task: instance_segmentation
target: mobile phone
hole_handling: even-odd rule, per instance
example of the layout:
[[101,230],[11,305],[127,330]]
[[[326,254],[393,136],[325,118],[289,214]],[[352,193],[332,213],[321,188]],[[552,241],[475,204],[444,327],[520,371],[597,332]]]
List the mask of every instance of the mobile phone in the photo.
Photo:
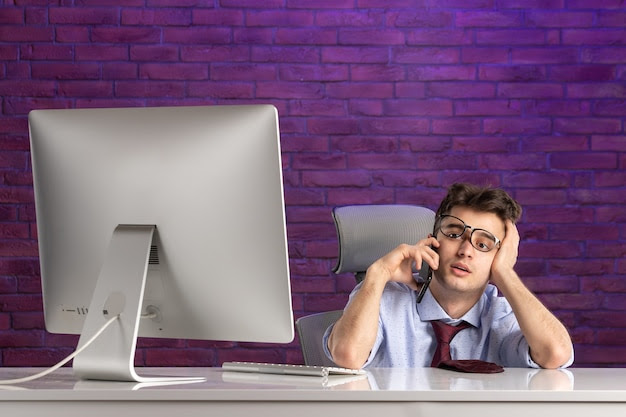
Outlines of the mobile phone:
[[[420,303],[422,300],[432,280],[432,268],[427,264],[427,275],[421,287],[417,296],[417,303]],[[433,247],[433,246],[429,246],[436,252],[437,252],[436,248]]]
[[422,284],[422,286],[417,296],[417,303],[421,302],[432,280],[432,270],[430,266],[428,264],[427,272],[427,276],[425,280]]

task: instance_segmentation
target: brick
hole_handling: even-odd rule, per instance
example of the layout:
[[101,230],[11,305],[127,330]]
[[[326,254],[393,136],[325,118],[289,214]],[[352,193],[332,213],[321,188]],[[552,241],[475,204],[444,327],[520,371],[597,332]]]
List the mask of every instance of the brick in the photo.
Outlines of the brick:
[[243,10],[214,9],[194,8],[192,10],[192,25],[213,25],[236,26],[243,26],[245,14]]
[[39,62],[31,64],[32,72],[32,77],[36,79],[53,79],[66,80],[70,79],[75,80],[89,79],[94,80],[100,78],[100,70],[99,65],[91,63],[40,63]]
[[441,97],[458,99],[471,98],[495,98],[495,85],[491,83],[480,83],[474,82],[470,83],[452,81],[448,82],[432,82],[427,85],[427,94],[433,97]]
[[409,98],[414,99],[421,98],[425,98],[426,94],[426,84],[419,82],[399,82],[395,83],[394,96],[398,98]]
[[115,95],[119,97],[183,97],[185,89],[182,82],[164,81],[153,81],[149,82],[141,81],[121,81],[115,84]]
[[395,11],[390,11],[386,13],[386,24],[389,26],[413,28],[423,28],[428,27],[433,28],[444,27],[448,27],[452,26],[454,15],[451,11],[427,9],[425,10],[421,9],[418,11],[409,10]]
[[511,64],[577,64],[579,53],[577,48],[564,48],[566,47],[557,48],[553,47],[549,48],[516,48],[511,51]]
[[21,58],[25,60],[46,60],[50,61],[61,60],[72,60],[74,55],[72,46],[66,45],[46,45],[33,44],[21,47],[20,52]]
[[561,152],[568,151],[585,151],[589,150],[589,140],[584,136],[533,136],[535,137],[524,138],[522,142],[522,150],[529,152],[552,152],[557,151]]
[[301,154],[293,156],[292,167],[299,170],[306,169],[345,169],[346,167],[345,157],[342,155],[314,154]]
[[430,100],[409,100],[391,100],[384,102],[384,113],[400,116],[407,116],[411,115],[418,116],[453,116],[452,104],[451,100],[434,99]]
[[[183,62],[218,62],[222,61],[235,62],[245,62],[249,60],[250,56],[249,48],[247,47],[234,45],[208,45],[204,46],[187,45],[180,47],[180,57]],[[131,50],[132,51],[138,47],[134,46]]]
[[[367,88],[363,88],[363,85],[350,83],[332,83],[325,86],[325,92],[327,97],[334,98],[348,99],[361,98],[388,98],[392,95],[394,87],[393,83],[368,83]],[[2,85],[0,81],[0,90]]]
[[53,27],[29,27],[25,28],[17,25],[0,25],[0,42],[52,42],[54,38]]
[[255,0],[220,0],[220,5],[225,8],[234,7],[241,7],[246,8],[250,7],[266,9],[270,9],[279,8],[284,6],[284,0],[264,0],[263,2],[259,2]]
[[[137,61],[150,61],[171,62],[175,62],[179,60],[179,49],[177,46],[163,45],[156,46],[150,45],[141,45],[137,46],[131,46],[130,51],[130,60]],[[118,48],[124,52],[124,56],[128,57],[128,53],[125,52],[128,48]],[[118,56],[117,59],[123,59],[122,56]],[[98,52],[103,52],[98,49],[95,50]]]
[[312,277],[312,278],[292,280],[292,290],[296,292],[302,293],[311,294],[319,293],[320,295],[325,294],[331,294],[335,293],[335,284],[334,279],[330,278],[318,278]]
[[569,174],[565,172],[509,172],[502,175],[502,185],[509,187],[522,188],[530,188],[529,192],[532,193],[534,188],[565,188],[569,187],[571,179]]
[[479,136],[472,136],[466,137],[460,136],[458,137],[453,137],[452,144],[452,150],[466,152],[502,152],[506,153],[515,151],[517,146],[517,140],[511,138],[495,137],[489,136],[485,137]]
[[617,83],[588,84],[573,84],[567,86],[567,91],[569,97],[576,98],[622,98],[626,97],[626,88],[623,84]]
[[483,120],[483,128],[485,134],[503,134],[508,135],[512,134],[533,135],[544,135],[551,132],[552,125],[549,119],[545,118],[517,118],[503,117],[501,118],[491,118]]
[[251,53],[251,60],[258,62],[291,62],[300,64],[307,63],[315,63],[319,62],[319,53],[317,48],[309,47],[282,46],[280,47],[253,47]]
[[598,102],[594,105],[593,114],[599,116],[621,116],[626,115],[626,99],[622,100],[610,100],[603,100]]
[[582,50],[581,58],[581,62],[587,63],[606,64],[619,64],[623,63],[626,56],[626,47],[611,46],[609,47],[596,46],[592,48],[586,48]]
[[154,80],[204,80],[209,78],[209,70],[207,66],[203,64],[188,64],[178,63],[174,64],[164,63],[147,63],[139,65],[139,78]]
[[351,151],[354,153],[360,153],[364,152],[373,153],[396,153],[399,149],[398,141],[395,137],[377,136],[363,137],[359,135],[355,136],[345,136],[333,138],[331,145],[333,149],[347,153]]
[[539,81],[547,79],[547,70],[544,66],[532,65],[520,65],[512,66],[480,66],[477,79],[487,81],[499,81],[520,82]]
[[562,82],[581,82],[604,81],[611,81],[615,79],[616,68],[611,65],[564,65],[562,66],[555,66],[551,70],[549,79]]
[[145,9],[121,9],[121,25],[160,26],[166,26],[170,25],[175,26],[189,26],[192,21],[192,14],[191,10],[182,8],[176,9],[159,10],[143,8]]
[[289,107],[290,116],[332,116],[341,117],[347,115],[343,101],[337,100],[324,100],[323,102],[316,100],[295,100],[290,102]]
[[235,28],[232,35],[234,43],[247,45],[252,44],[259,44],[264,45],[273,43],[274,33],[272,29],[263,27],[259,27],[251,28],[246,27],[242,28]]
[[295,45],[299,44],[312,45],[336,45],[338,38],[336,29],[326,29],[322,30],[318,29],[282,28],[277,30],[275,36],[276,44]]
[[305,11],[295,10],[284,10],[280,11],[272,10],[263,10],[261,11],[250,11],[246,12],[246,25],[252,27],[256,26],[285,27],[307,27],[313,25],[313,15]]
[[454,114],[457,116],[504,116],[521,115],[521,102],[518,100],[454,100]]
[[626,151],[626,135],[605,136],[601,135],[592,135],[592,144],[591,148],[595,151]]
[[404,68],[399,66],[379,65],[352,65],[350,69],[350,76],[351,80],[356,81],[401,81],[405,79],[405,72]]
[[564,29],[562,32],[562,45],[609,45],[613,44],[620,45],[624,45],[626,37],[626,32],[623,28],[619,29],[611,29],[604,28],[600,29]]
[[615,154],[609,153],[580,153],[564,152],[562,153],[556,153],[550,156],[550,166],[556,169],[613,169],[617,168],[617,159]]
[[557,28],[570,28],[591,27],[594,23],[594,13],[590,11],[577,11],[569,12],[561,10],[531,10],[527,12],[525,19],[529,26]]
[[[552,206],[548,207],[528,207],[524,209],[524,218],[526,222],[535,223],[548,223],[557,224],[580,223],[592,223],[594,219],[594,210],[588,207],[572,206]],[[569,252],[573,251],[579,254],[578,245],[573,244],[571,245],[565,245],[561,248]],[[543,256],[549,257],[547,251]],[[540,255],[541,249],[536,253]],[[559,244],[556,245],[558,249]]]
[[622,132],[622,124],[620,119],[616,118],[578,118],[574,119],[568,118],[558,118],[554,120],[554,131],[561,132],[567,134],[616,134]]
[[339,44],[350,45],[403,45],[405,42],[405,37],[402,31],[390,29],[374,30],[346,29],[339,30],[338,38]]
[[565,0],[499,0],[498,6],[504,9],[563,9],[565,6]]
[[114,9],[79,7],[57,7],[48,9],[49,23],[54,24],[85,25],[115,25],[119,23],[118,18],[118,11]]
[[448,65],[444,66],[422,66],[408,69],[407,80],[427,81],[450,80],[455,81],[476,80],[476,72],[474,66]]
[[543,45],[547,43],[545,31],[525,28],[526,29],[481,30],[476,31],[476,45]]
[[460,62],[460,53],[458,48],[448,47],[408,47],[392,50],[392,62],[395,62],[405,64],[432,64],[436,65],[451,64],[455,64]]
[[92,41],[97,42],[114,43],[158,43],[161,39],[161,31],[155,28],[131,27],[110,28],[108,27],[93,27],[91,34]]
[[626,11],[621,10],[613,11],[604,11],[600,10],[597,14],[597,22],[599,27],[623,27],[626,20]]
[[504,47],[462,47],[461,52],[460,63],[485,64],[504,64],[508,63],[508,59],[509,53],[508,48]]
[[545,156],[538,154],[481,154],[479,160],[479,167],[494,170],[531,170],[544,169],[546,165],[546,160]]
[[591,106],[588,101],[574,100],[563,99],[565,100],[542,100],[526,107],[526,112],[547,116],[591,116]]
[[487,11],[481,10],[483,11],[458,11],[455,15],[455,23],[457,27],[516,27],[521,25],[522,19],[522,15],[517,12],[511,12]]
[[345,81],[349,79],[349,69],[347,65],[323,65],[323,66],[307,64],[301,65],[293,64],[295,65],[281,65],[279,69],[279,79],[289,81],[289,80],[308,81]]
[[302,173],[302,185],[308,187],[367,187],[371,185],[371,178],[369,173],[349,171],[345,172],[327,171],[316,171],[312,172],[308,171]]
[[335,135],[342,134],[354,134],[359,132],[359,125],[358,121],[351,119],[325,118],[310,118],[307,122],[307,131],[314,134],[331,134]]
[[[426,46],[437,45],[441,46],[448,45],[452,46],[465,45],[473,45],[473,40],[469,31],[454,29],[419,29],[417,30],[412,30],[407,36],[407,45],[421,45]],[[414,25],[413,27],[424,27],[421,25]]]
[[373,27],[382,26],[386,12],[369,10],[342,10],[340,14],[333,10],[332,11],[320,9],[315,13],[315,24],[322,27]]
[[432,132],[433,134],[448,135],[475,135],[481,133],[481,120],[473,118],[451,118],[449,119],[440,119],[432,120],[431,124]]
[[534,83],[524,82],[522,83],[500,83],[498,86],[498,97],[513,98],[523,98],[546,99],[558,99],[564,97],[564,90],[561,84],[547,83]]
[[3,366],[22,367],[47,367],[52,366],[60,361],[72,353],[73,349],[61,349],[47,348],[25,349],[21,348],[13,349],[7,348],[3,350]]
[[[568,199],[566,191],[562,190],[556,190],[549,188],[544,189],[538,188],[534,188],[531,190],[521,190],[517,191],[516,196],[517,200],[525,207],[532,205],[538,206],[551,205],[562,205],[567,203]],[[543,186],[543,184],[536,184],[537,187]]]
[[477,166],[476,156],[459,154],[449,155],[439,153],[435,154],[428,153],[424,153],[420,153],[417,157],[417,167],[421,170],[437,170],[441,171],[450,170],[475,170]]
[[388,63],[388,55],[387,48],[379,47],[348,47],[344,46],[332,47],[329,46],[321,48],[321,61],[324,63],[350,63],[354,62],[361,63]]
[[582,363],[592,365],[592,364],[605,366],[612,364],[618,364],[626,362],[626,354],[622,347],[608,347],[594,344],[592,345],[577,345],[575,350],[576,360],[577,363]]
[[594,177],[595,182],[593,186],[600,187],[618,187],[623,186],[626,182],[626,172],[620,170],[616,172],[597,172]]

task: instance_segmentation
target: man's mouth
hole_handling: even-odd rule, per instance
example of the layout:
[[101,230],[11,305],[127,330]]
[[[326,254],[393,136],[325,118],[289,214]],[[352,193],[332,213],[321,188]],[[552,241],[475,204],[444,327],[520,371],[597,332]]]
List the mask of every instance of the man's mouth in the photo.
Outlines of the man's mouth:
[[467,265],[460,263],[456,263],[451,266],[451,267],[456,270],[458,270],[464,273],[470,273],[471,271]]

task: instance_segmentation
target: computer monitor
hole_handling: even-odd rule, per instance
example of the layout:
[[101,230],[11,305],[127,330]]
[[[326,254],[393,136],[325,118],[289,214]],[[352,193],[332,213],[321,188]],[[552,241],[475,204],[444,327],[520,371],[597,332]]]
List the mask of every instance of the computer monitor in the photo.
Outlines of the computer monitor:
[[29,123],[45,325],[51,333],[80,334],[79,348],[112,317],[120,316],[95,342],[73,360],[74,373],[80,378],[147,382],[133,369],[137,336],[165,338],[281,343],[291,342],[294,336],[288,260],[282,170],[277,110],[271,105],[234,105],[133,108],[34,110],[29,113]]

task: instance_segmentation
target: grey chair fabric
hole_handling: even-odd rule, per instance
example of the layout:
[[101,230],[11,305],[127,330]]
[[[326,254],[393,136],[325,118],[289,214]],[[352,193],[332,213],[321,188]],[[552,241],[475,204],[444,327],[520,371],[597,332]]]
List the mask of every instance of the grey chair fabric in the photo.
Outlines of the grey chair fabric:
[[327,311],[329,312],[316,313],[296,319],[296,327],[298,334],[304,359],[305,365],[337,366],[331,360],[327,358],[323,350],[322,343],[322,338],[324,333],[328,327],[339,319],[343,312],[342,310]]
[[425,207],[409,205],[354,205],[335,208],[332,213],[337,232],[339,247],[339,253],[337,263],[332,272],[336,273],[351,272],[355,273],[358,282],[362,279],[367,268],[375,261],[402,243],[414,244],[423,239],[433,232],[435,213],[431,210]]

